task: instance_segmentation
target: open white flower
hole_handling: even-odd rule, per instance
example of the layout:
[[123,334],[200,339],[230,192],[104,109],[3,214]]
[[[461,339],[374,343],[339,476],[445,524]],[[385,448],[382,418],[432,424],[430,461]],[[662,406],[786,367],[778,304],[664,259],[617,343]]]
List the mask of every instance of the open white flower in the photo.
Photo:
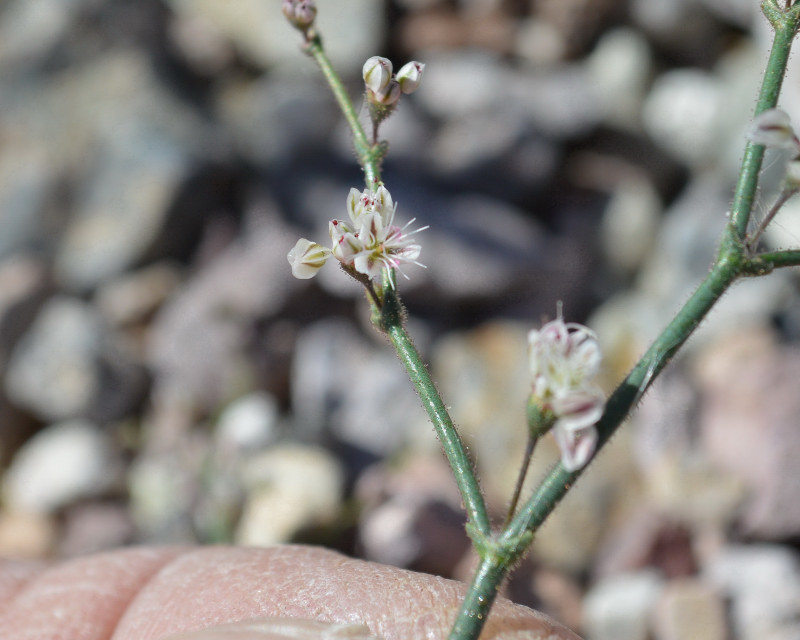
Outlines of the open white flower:
[[587,464],[594,452],[597,441],[597,432],[594,426],[602,415],[605,403],[605,396],[594,380],[599,371],[602,355],[594,333],[582,325],[574,323],[565,323],[559,314],[558,318],[529,333],[529,363],[533,379],[532,400],[542,412],[548,412],[555,417],[553,432],[562,454],[562,463],[569,472],[579,469]]
[[401,228],[394,224],[396,207],[388,190],[380,185],[375,191],[351,189],[346,200],[349,220],[332,220],[329,224],[329,232],[332,244],[331,250],[302,238],[289,253],[288,257],[294,276],[300,278],[312,278],[331,254],[347,267],[371,278],[380,278],[384,269],[399,269],[405,262],[425,266],[417,261],[422,248],[411,236],[427,227],[408,232],[406,230],[413,220]]

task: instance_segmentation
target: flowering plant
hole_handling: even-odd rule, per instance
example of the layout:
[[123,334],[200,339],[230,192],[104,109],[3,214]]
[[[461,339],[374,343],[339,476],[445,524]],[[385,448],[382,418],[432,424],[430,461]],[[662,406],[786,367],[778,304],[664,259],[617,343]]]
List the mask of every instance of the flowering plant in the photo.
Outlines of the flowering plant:
[[[761,88],[729,216],[724,224],[718,254],[706,278],[607,399],[595,383],[602,357],[596,336],[586,326],[564,322],[562,314],[528,336],[532,382],[528,405],[528,443],[506,520],[499,529],[492,522],[469,456],[430,375],[404,326],[405,315],[393,275],[406,263],[418,264],[421,248],[409,231],[394,224],[396,207],[379,174],[388,145],[379,139],[379,125],[393,112],[402,94],[418,89],[425,65],[417,62],[407,63],[395,76],[389,59],[371,56],[362,67],[366,101],[372,122],[372,141],[368,140],[351,100],[329,60],[313,26],[316,10],[310,0],[284,0],[284,13],[305,38],[305,50],[319,65],[352,131],[355,152],[365,175],[366,190],[352,189],[346,199],[349,220],[330,221],[331,248],[301,238],[287,256],[295,276],[310,279],[332,255],[366,288],[374,324],[389,338],[419,394],[454,473],[467,515],[467,531],[480,558],[476,572],[449,636],[451,640],[475,640],[481,632],[503,578],[528,549],[534,534],[644,393],[722,295],[739,278],[765,275],[777,268],[800,265],[800,250],[760,251],[758,242],[763,231],[786,201],[800,190],[800,166],[797,158],[789,163],[782,193],[762,223],[750,228],[765,146],[777,146],[800,153],[800,143],[787,115],[776,108],[792,42],[800,27],[800,0],[762,0],[762,10],[775,31],[773,48]],[[525,475],[538,438],[552,430],[561,451],[561,461],[517,509]]]

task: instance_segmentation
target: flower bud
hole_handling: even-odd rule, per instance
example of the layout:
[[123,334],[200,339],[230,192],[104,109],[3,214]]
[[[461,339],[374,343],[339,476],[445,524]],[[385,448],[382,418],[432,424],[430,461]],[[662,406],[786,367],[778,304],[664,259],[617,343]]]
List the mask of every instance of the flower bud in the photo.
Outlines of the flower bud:
[[302,237],[286,257],[291,265],[293,275],[299,279],[307,279],[313,277],[325,263],[331,254],[331,250],[317,243],[312,242]]
[[362,70],[363,78],[367,88],[375,93],[385,89],[390,82],[392,73],[392,63],[388,59],[378,56],[372,56],[365,63]]
[[800,143],[792,127],[789,115],[781,109],[773,108],[760,113],[753,121],[747,135],[748,140],[754,143],[768,147],[790,149],[800,152]]
[[375,102],[383,106],[388,106],[396,104],[402,93],[400,84],[395,80],[391,80],[384,88],[379,91],[375,91],[373,95]]
[[297,28],[304,31],[313,24],[317,13],[317,8],[313,0],[283,0],[282,7],[282,11],[289,21]]
[[396,75],[396,79],[400,85],[402,92],[406,94],[410,94],[416,90],[420,83],[425,64],[413,61],[406,64],[400,69]]

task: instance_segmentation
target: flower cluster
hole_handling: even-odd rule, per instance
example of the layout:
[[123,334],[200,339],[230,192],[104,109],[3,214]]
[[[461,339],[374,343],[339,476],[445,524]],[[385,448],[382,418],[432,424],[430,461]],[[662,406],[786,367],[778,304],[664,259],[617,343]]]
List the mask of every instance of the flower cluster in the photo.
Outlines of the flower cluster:
[[569,472],[579,469],[587,464],[594,452],[597,442],[597,432],[594,426],[602,415],[605,403],[605,396],[594,381],[599,370],[602,357],[596,337],[588,328],[576,323],[564,323],[559,312],[558,318],[529,333],[529,363],[533,379],[531,400],[541,414],[550,416],[554,435],[562,454],[562,464]]
[[299,240],[287,256],[294,276],[303,279],[312,278],[332,254],[346,267],[369,278],[379,278],[384,269],[399,268],[404,262],[425,266],[417,261],[422,248],[411,237],[426,227],[410,232],[405,231],[413,219],[402,228],[394,225],[395,205],[389,192],[385,187],[379,186],[376,191],[351,189],[346,202],[350,221],[334,219],[329,224],[329,232],[332,243],[331,249],[303,238]]
[[362,73],[366,88],[369,102],[385,106],[394,105],[402,93],[409,94],[415,91],[419,86],[425,64],[413,61],[405,64],[393,78],[392,75],[393,66],[389,59],[378,56],[373,56],[366,61],[363,67]]

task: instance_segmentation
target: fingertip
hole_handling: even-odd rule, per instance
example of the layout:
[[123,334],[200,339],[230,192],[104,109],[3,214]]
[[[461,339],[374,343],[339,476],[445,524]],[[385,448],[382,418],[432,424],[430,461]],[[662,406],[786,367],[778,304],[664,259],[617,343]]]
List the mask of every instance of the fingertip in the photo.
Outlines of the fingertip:
[[160,640],[381,640],[370,633],[366,626],[358,624],[325,623],[313,620],[278,617],[240,621],[165,637]]

